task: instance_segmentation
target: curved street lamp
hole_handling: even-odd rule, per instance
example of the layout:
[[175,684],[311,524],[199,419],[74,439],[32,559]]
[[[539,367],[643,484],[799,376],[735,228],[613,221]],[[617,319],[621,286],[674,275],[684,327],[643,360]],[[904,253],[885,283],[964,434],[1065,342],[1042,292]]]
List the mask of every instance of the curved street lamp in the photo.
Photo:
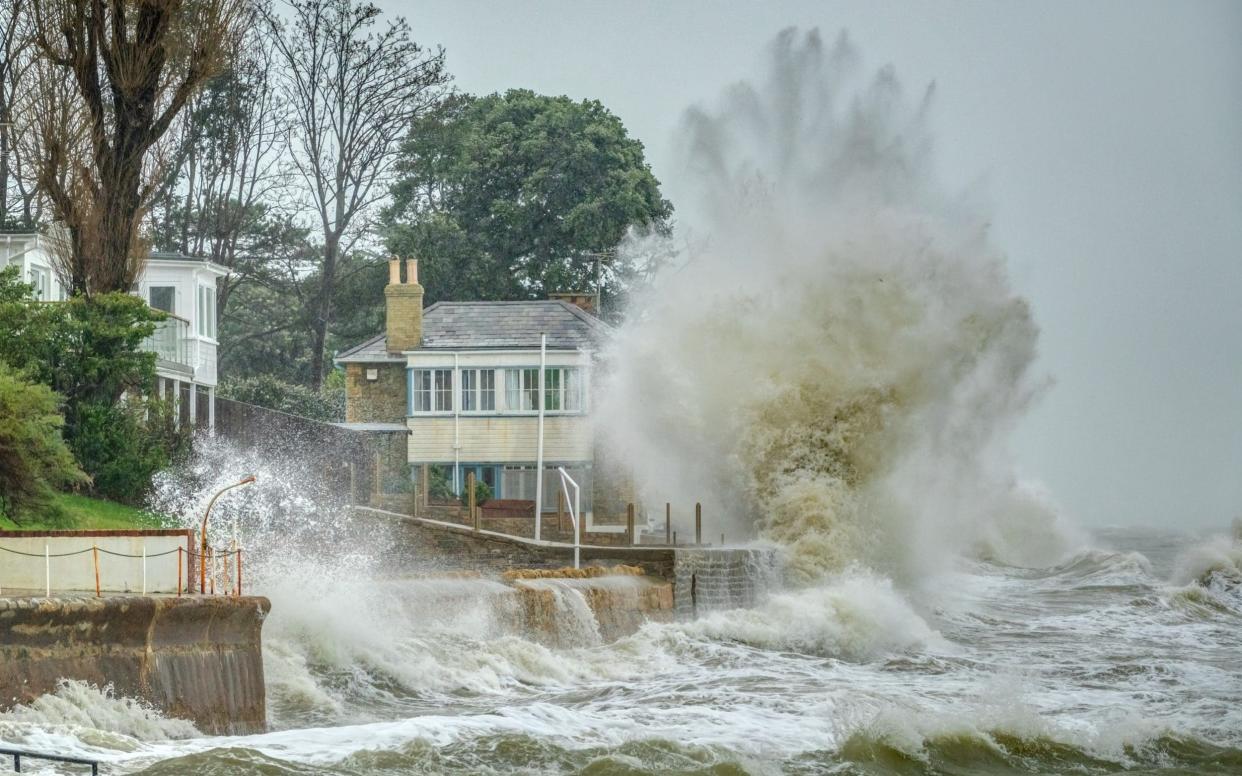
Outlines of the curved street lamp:
[[250,475],[238,482],[227,486],[216,492],[209,502],[205,511],[201,526],[200,569],[200,595],[204,593],[206,580],[206,558],[208,546],[207,531],[208,520],[213,506],[218,498],[227,491],[256,481],[255,475]]

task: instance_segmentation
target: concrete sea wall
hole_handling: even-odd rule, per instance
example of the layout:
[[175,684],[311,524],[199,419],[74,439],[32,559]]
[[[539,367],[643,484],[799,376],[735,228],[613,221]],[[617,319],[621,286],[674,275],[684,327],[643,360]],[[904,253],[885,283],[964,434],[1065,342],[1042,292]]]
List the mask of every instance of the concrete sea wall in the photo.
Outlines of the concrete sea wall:
[[54,690],[60,678],[83,680],[102,687],[111,683],[117,694],[142,698],[168,715],[191,720],[202,732],[214,734],[246,734],[266,729],[265,693],[260,629],[271,603],[263,597],[165,597],[120,595],[101,597],[68,594],[57,597],[0,598],[0,709],[27,702]]
[[548,571],[516,570],[505,574],[504,579],[512,585],[519,598],[520,629],[553,646],[580,646],[572,641],[580,635],[566,630],[563,620],[564,594],[580,595],[594,621],[594,627],[600,640],[607,642],[635,633],[646,622],[667,622],[672,620],[674,613],[672,584],[662,579],[645,575],[639,567],[619,566],[614,568],[565,569]]
[[177,593],[179,570],[183,585],[193,576],[189,573],[194,551],[192,531],[184,529],[150,529],[146,530],[0,531],[0,592],[6,589],[43,590],[49,582],[52,590],[94,591],[97,577],[102,592],[142,592],[144,583],[146,593]]
[[782,572],[779,555],[772,549],[704,549],[691,548],[676,550],[673,573],[676,613],[679,618],[688,619],[709,611],[755,607],[767,593],[780,585]]

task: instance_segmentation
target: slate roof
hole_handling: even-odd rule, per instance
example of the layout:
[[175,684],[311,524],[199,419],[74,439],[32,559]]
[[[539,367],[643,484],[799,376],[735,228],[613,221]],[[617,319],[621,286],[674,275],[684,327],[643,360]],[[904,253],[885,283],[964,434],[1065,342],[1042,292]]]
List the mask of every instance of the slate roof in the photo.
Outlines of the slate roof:
[[[560,300],[506,302],[438,302],[423,310],[423,338],[419,351],[510,349],[539,348],[541,333],[547,333],[547,346],[551,349],[593,348],[610,329],[608,325],[576,306]],[[337,354],[337,363],[405,361],[401,357],[387,354],[386,337],[382,334]]]

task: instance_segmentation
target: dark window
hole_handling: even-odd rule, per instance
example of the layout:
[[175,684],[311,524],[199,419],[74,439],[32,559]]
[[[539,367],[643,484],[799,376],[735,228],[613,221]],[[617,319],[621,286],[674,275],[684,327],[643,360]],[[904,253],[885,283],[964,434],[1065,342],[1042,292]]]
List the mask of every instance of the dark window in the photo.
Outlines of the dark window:
[[175,287],[167,286],[151,286],[149,289],[149,302],[151,307],[157,309],[170,313],[175,313]]

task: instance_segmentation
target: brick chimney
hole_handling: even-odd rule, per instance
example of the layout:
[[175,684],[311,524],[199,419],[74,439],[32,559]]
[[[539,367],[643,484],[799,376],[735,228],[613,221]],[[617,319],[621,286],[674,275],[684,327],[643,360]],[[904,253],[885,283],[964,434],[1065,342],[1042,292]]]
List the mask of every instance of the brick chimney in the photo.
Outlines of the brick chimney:
[[548,299],[563,301],[572,305],[576,306],[593,315],[597,315],[596,304],[596,298],[594,294],[579,292],[553,292],[548,294]]
[[389,281],[384,290],[386,305],[386,326],[387,352],[397,353],[418,348],[421,343],[424,288],[418,282],[417,259],[406,260],[407,272],[406,283],[401,283],[401,261],[394,257],[389,263]]

